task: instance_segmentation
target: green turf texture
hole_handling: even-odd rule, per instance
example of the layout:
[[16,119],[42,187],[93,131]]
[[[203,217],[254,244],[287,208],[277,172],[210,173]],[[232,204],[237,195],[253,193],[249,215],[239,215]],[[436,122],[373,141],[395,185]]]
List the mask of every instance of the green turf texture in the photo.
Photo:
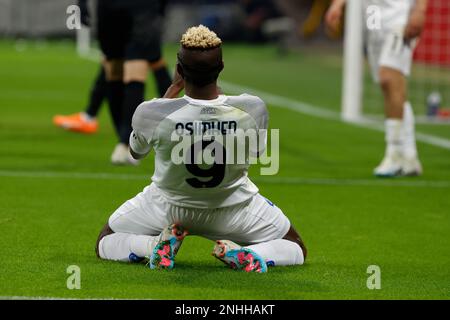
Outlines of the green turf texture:
[[[85,106],[88,90],[98,69],[97,63],[76,57],[73,43],[59,42],[36,45],[29,41],[17,52],[14,42],[2,41],[0,48],[0,297],[14,296],[80,298],[218,299],[450,299],[450,151],[418,143],[426,174],[420,178],[402,178],[379,183],[370,173],[381,157],[384,146],[382,133],[334,121],[315,118],[269,105],[271,128],[280,128],[281,167],[277,177],[259,177],[256,169],[250,171],[262,193],[283,210],[300,232],[310,252],[305,266],[271,268],[267,274],[245,274],[228,269],[210,255],[214,243],[198,237],[188,237],[178,255],[173,271],[153,271],[143,266],[98,260],[93,251],[99,230],[116,207],[146,187],[153,170],[153,157],[148,158],[137,168],[111,166],[108,160],[115,141],[106,106],[101,110],[99,134],[87,136],[66,132],[53,126],[51,120],[53,114],[77,112]],[[339,110],[341,79],[340,58],[332,54],[296,52],[280,58],[273,47],[225,46],[223,78],[228,81],[332,109]],[[68,265],[78,265],[81,269],[81,290],[69,290],[66,286]],[[378,265],[381,269],[381,290],[369,290],[366,286],[368,265]],[[136,179],[105,179],[70,176],[80,173],[136,174]],[[343,179],[332,185],[316,180],[286,184],[272,179],[283,178]],[[447,183],[436,187],[410,185],[421,180]],[[167,59],[172,65],[175,60],[175,46],[168,46],[165,51]],[[28,173],[50,173],[62,173],[63,177],[30,177]],[[148,83],[148,98],[152,97],[155,91],[151,76]],[[435,132],[448,139],[449,126]],[[360,185],[346,184],[347,179],[365,182]],[[7,175],[16,172],[25,173],[23,177]]]

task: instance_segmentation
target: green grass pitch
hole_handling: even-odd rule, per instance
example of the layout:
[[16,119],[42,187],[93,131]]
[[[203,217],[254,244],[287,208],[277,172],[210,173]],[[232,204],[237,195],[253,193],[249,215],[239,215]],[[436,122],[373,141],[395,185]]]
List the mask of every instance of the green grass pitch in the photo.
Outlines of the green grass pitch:
[[[371,176],[372,169],[381,158],[384,146],[383,133],[333,120],[319,119],[269,104],[271,128],[280,128],[281,167],[278,176],[260,178],[256,169],[250,171],[262,193],[282,209],[301,233],[310,252],[305,266],[271,268],[267,274],[247,274],[229,270],[209,255],[214,243],[198,237],[188,237],[178,255],[175,269],[169,272],[152,271],[144,266],[98,260],[94,253],[94,244],[99,231],[111,213],[122,203],[139,192],[147,185],[153,169],[153,157],[148,158],[137,168],[111,166],[108,160],[115,141],[106,106],[101,110],[99,134],[85,136],[62,131],[51,124],[53,114],[75,112],[84,108],[89,88],[98,68],[97,63],[77,57],[73,44],[65,42],[40,43],[28,42],[17,51],[14,42],[2,41],[0,48],[0,296],[86,298],[215,299],[450,299],[450,151],[419,142],[419,147],[425,170],[424,177],[378,181]],[[340,57],[334,54],[317,54],[313,52],[296,52],[279,59],[274,48],[230,45],[224,48],[225,69],[223,80],[338,111],[340,102],[341,78]],[[66,286],[68,265],[78,265],[81,269],[81,290],[69,290]],[[378,265],[381,269],[381,290],[369,290],[366,286],[368,265]],[[421,126],[420,131],[450,138],[449,126]],[[174,64],[176,47],[167,45],[165,52],[168,62]],[[148,98],[155,92],[151,76],[148,83]]]

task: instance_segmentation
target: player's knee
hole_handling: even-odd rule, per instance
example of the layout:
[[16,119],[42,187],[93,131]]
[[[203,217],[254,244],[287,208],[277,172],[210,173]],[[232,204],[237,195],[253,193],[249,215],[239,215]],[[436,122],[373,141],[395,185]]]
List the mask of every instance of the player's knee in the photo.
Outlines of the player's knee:
[[380,85],[383,92],[388,93],[392,92],[396,83],[395,77],[391,74],[389,72],[385,72],[381,71],[380,74],[379,79],[380,77]]
[[393,95],[404,94],[406,90],[406,86],[405,77],[400,71],[396,70],[386,67],[382,67],[379,73],[380,85],[382,89],[385,94]]
[[113,233],[115,232],[110,228],[108,223],[104,225],[104,226],[100,232],[96,242],[95,250],[97,257],[101,258],[100,255],[99,250],[99,246],[100,242],[104,237]]

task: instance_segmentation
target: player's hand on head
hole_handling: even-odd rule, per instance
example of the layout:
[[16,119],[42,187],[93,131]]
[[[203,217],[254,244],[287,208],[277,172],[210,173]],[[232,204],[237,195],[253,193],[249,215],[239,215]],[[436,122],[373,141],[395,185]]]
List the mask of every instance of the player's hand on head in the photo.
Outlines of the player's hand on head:
[[409,40],[419,37],[422,32],[424,28],[425,22],[425,12],[421,10],[413,10],[410,16],[404,32],[404,36],[405,40]]

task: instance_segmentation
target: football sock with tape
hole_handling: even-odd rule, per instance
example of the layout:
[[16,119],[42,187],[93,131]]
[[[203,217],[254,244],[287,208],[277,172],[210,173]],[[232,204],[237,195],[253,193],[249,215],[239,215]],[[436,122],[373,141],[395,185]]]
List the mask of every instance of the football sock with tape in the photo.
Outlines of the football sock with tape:
[[172,81],[169,73],[166,66],[165,66],[153,71],[153,73],[156,81],[158,93],[160,97],[164,96],[165,93],[171,84]]
[[123,102],[124,94],[124,85],[122,81],[107,81],[106,91],[108,102],[110,112],[117,135],[119,135],[121,123],[122,111]]
[[125,85],[121,124],[120,131],[120,142],[128,145],[130,135],[132,131],[131,123],[132,121],[132,117],[136,109],[144,100],[145,83],[136,81],[133,81],[126,84]]
[[96,117],[103,101],[106,97],[107,86],[104,69],[101,67],[100,71],[92,88],[90,94],[88,105],[85,112],[88,115],[92,118]]
[[265,242],[254,245],[246,246],[246,248],[250,249],[262,257],[266,262],[269,265],[281,266],[286,265],[300,265],[304,263],[304,259],[303,252],[299,245],[295,242],[284,239],[278,239]]
[[410,102],[406,102],[404,108],[403,118],[404,148],[404,156],[407,158],[417,158],[417,151],[415,135],[415,122],[413,110]]
[[99,254],[102,259],[127,262],[130,261],[130,254],[133,254],[139,257],[150,257],[154,248],[158,242],[159,236],[154,236],[138,235],[126,233],[114,233],[103,237],[99,244]]

